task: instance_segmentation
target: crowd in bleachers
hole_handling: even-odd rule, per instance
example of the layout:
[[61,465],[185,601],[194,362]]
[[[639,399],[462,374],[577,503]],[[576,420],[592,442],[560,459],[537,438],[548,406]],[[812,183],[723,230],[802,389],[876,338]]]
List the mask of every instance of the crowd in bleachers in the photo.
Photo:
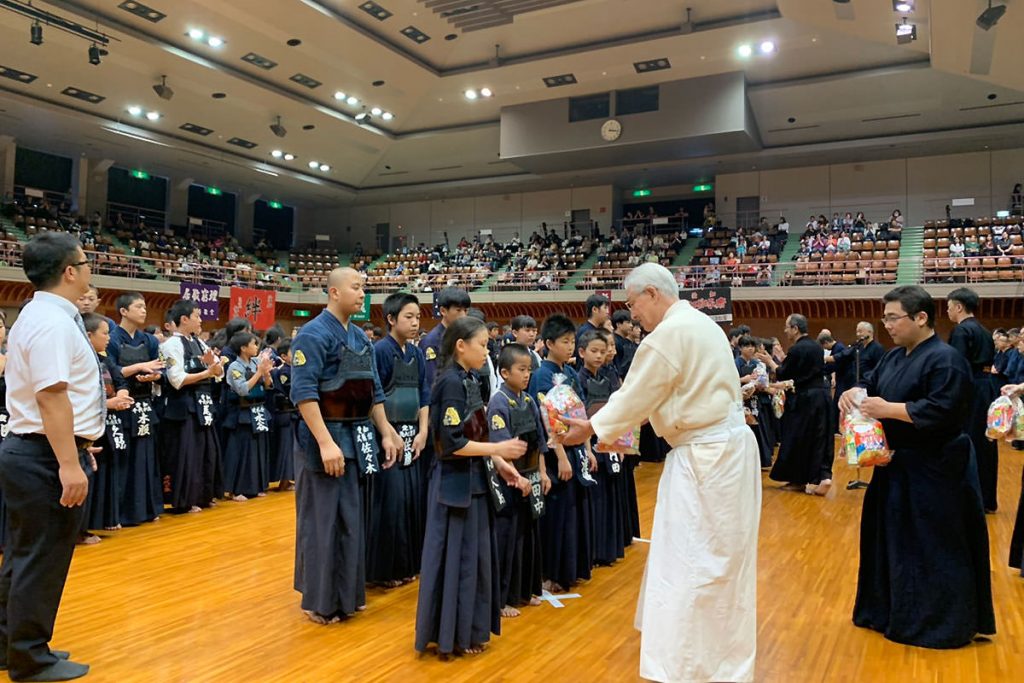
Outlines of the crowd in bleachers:
[[1005,218],[947,219],[926,222],[923,235],[923,272],[925,281],[992,281],[1021,279],[1019,266],[1024,265],[1024,239],[1019,215]]
[[690,268],[679,274],[680,284],[688,288],[727,284],[738,287],[748,285],[766,286],[771,283],[775,265],[788,240],[790,223],[783,217],[778,224],[770,224],[767,219],[762,217],[755,229],[727,228],[717,224],[705,228],[697,250],[690,262]]
[[834,213],[831,220],[822,215],[810,217],[801,236],[800,246],[794,258],[797,266],[786,274],[782,284],[807,285],[872,284],[895,283],[899,264],[899,252],[904,223],[901,211],[897,209],[892,212],[887,221],[877,223],[867,220],[863,212]]
[[597,248],[597,258],[594,266],[577,286],[581,289],[598,289],[616,286],[621,282],[625,270],[651,261],[669,267],[686,243],[686,234],[681,231],[665,235],[657,233],[651,235],[632,227],[624,221],[623,228],[606,243],[601,243]]

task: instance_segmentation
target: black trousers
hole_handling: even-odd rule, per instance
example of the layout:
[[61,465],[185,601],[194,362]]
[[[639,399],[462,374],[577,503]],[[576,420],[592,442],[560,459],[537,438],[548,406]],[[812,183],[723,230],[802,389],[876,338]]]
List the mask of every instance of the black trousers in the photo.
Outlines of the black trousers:
[[[85,510],[82,506],[67,508],[60,505],[62,490],[57,459],[46,440],[9,435],[0,446],[0,487],[8,507],[8,537],[0,573],[0,655],[5,659],[12,678],[27,677],[58,661],[49,648],[56,616]],[[87,471],[87,455],[80,451],[81,464]]]

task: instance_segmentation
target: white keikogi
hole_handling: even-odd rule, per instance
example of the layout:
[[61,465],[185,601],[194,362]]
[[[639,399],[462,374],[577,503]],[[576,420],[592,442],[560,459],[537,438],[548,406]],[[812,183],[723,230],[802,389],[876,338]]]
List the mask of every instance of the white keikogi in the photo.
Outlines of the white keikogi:
[[644,678],[660,681],[754,681],[756,645],[756,560],[762,489],[756,441],[743,416],[737,371],[726,337],[717,324],[683,300],[669,306],[662,320],[640,345],[622,387],[590,421],[600,440],[609,443],[649,417],[653,430],[673,447],[666,459],[658,490],[650,549],[639,598],[635,626],[642,632],[640,673]]

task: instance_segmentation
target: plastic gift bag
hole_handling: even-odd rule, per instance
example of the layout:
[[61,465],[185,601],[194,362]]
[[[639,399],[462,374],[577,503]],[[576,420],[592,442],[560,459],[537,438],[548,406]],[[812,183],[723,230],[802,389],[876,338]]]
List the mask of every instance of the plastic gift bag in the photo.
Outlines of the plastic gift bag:
[[987,413],[986,436],[993,440],[1006,437],[1014,431],[1015,419],[1015,412],[1013,402],[1008,396],[1000,396],[990,405]]
[[1013,408],[1014,412],[1013,427],[1006,436],[1006,441],[1013,441],[1024,440],[1024,401],[1018,396],[1012,399]]
[[772,408],[776,418],[781,418],[784,413],[786,397],[784,391],[778,391],[772,395]]
[[859,409],[860,404],[867,396],[865,390],[859,389],[854,400],[854,406],[844,419],[842,428],[844,444],[848,464],[856,467],[869,467],[890,462],[892,457],[887,442],[881,422],[875,419],[864,416]]
[[636,427],[610,444],[602,442],[598,442],[595,447],[595,450],[602,453],[616,453],[632,455],[639,455],[640,433],[640,428]]
[[587,416],[585,405],[562,374],[556,374],[553,379],[555,384],[543,397],[541,401],[542,412],[549,435],[561,434],[568,431],[568,426],[559,418],[564,416],[577,419],[586,420]]

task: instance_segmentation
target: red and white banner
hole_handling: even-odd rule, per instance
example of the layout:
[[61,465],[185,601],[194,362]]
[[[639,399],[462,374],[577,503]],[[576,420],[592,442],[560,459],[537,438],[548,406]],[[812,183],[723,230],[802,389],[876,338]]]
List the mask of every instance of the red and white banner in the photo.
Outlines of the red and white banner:
[[262,290],[234,287],[230,288],[230,318],[242,317],[251,321],[255,330],[265,330],[273,326],[275,321],[276,292],[271,290]]

